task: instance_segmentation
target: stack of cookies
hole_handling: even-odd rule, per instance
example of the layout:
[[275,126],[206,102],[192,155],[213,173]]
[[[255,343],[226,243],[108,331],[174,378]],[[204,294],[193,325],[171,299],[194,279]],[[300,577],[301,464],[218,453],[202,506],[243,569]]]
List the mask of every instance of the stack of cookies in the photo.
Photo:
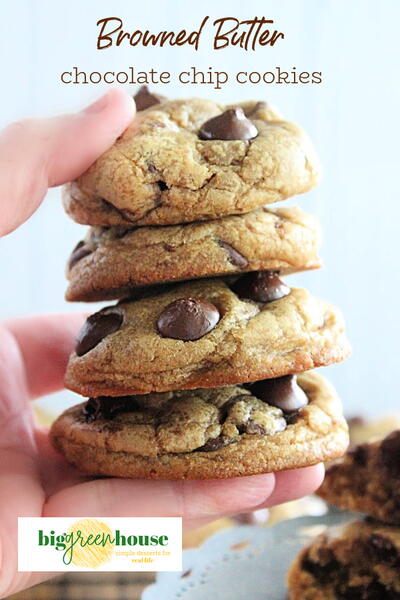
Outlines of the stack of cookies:
[[302,289],[292,288],[280,278],[286,274],[319,267],[319,228],[316,220],[297,208],[265,208],[272,203],[311,189],[318,181],[318,161],[307,137],[297,125],[284,120],[275,109],[263,102],[248,102],[227,106],[200,99],[168,101],[142,88],[135,97],[138,115],[123,135],[80,177],[64,190],[64,204],[69,215],[79,223],[92,225],[86,237],[75,248],[69,261],[67,298],[72,301],[118,300],[117,304],[104,308],[88,318],[81,331],[66,372],[66,386],[89,399],[65,412],[52,426],[51,439],[67,460],[89,474],[172,479],[226,478],[307,466],[342,455],[348,445],[348,435],[339,400],[329,382],[308,370],[343,360],[350,354],[340,311]]
[[319,536],[298,555],[289,573],[290,600],[362,599],[367,600],[400,599],[400,430],[395,430],[383,439],[361,444],[352,448],[344,457],[330,466],[323,484],[318,493],[327,501],[344,509],[356,510],[366,514],[367,518],[327,531]]

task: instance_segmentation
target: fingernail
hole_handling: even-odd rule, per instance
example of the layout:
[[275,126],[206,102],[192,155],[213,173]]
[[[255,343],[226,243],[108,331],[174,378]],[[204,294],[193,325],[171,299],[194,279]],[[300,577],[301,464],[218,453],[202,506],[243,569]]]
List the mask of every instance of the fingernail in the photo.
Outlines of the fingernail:
[[102,112],[106,107],[108,104],[109,100],[109,96],[108,92],[101,97],[96,101],[87,107],[82,111],[86,114],[94,114]]

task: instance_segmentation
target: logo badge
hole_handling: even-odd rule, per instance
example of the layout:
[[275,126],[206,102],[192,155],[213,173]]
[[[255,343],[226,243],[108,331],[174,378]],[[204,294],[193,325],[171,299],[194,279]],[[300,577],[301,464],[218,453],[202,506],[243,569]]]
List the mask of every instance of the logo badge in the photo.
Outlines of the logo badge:
[[61,517],[49,518],[41,518],[19,517],[18,522],[18,570],[22,572],[92,571],[180,571],[182,567],[182,519],[177,517],[115,518],[100,517],[96,518],[65,518]]

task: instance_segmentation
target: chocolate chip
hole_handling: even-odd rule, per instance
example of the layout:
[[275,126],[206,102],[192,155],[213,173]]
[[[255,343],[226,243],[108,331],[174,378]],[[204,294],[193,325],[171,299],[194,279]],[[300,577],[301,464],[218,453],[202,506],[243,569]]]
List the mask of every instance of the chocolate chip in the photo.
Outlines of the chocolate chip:
[[233,265],[238,267],[243,268],[247,267],[248,263],[247,259],[228,243],[222,240],[218,240],[218,244],[227,252],[229,260]]
[[157,323],[157,327],[160,334],[165,337],[186,341],[193,341],[199,339],[214,329],[220,318],[220,314],[216,306],[208,302],[195,298],[183,298],[175,301],[170,304],[163,310],[158,319]]
[[102,419],[111,420],[118,414],[135,410],[137,407],[133,396],[114,397],[109,397],[101,396],[103,397],[90,398],[83,407],[83,412],[86,422],[92,422],[100,418]]
[[378,581],[373,581],[363,586],[350,586],[348,582],[344,585],[337,585],[335,588],[336,597],[340,600],[392,600],[399,599],[400,595],[394,590],[384,585]]
[[285,413],[284,417],[287,425],[292,425],[296,423],[299,419],[301,415],[300,416],[300,411],[292,411],[294,412],[286,413]]
[[203,140],[249,140],[254,138],[258,135],[258,131],[254,124],[247,118],[241,108],[230,109],[215,117],[210,119],[203,124],[199,132],[199,138]]
[[218,437],[211,439],[210,439],[202,446],[198,448],[197,447],[197,451],[202,451],[206,452],[213,451],[217,450],[227,445],[233,441],[234,440],[232,440],[225,436],[218,436]]
[[90,398],[85,404],[83,408],[83,415],[86,422],[92,422],[99,418],[101,414],[100,405],[100,398]]
[[78,262],[83,258],[88,255],[92,253],[92,249],[91,249],[87,246],[86,246],[84,241],[80,241],[75,247],[72,252],[68,262],[68,266],[70,270],[77,262]]
[[160,190],[161,191],[165,191],[169,189],[167,185],[164,181],[160,180],[156,182]]
[[365,445],[359,445],[352,448],[348,451],[349,456],[351,456],[354,462],[358,466],[362,467],[366,466],[368,457],[368,447],[365,443]]
[[267,303],[280,299],[286,296],[290,293],[290,288],[280,279],[278,271],[261,271],[246,274],[239,278],[231,287],[234,292],[240,297],[258,302]]
[[298,384],[294,375],[287,375],[279,378],[261,380],[247,385],[246,387],[250,390],[253,395],[272,406],[276,406],[286,413],[297,411],[308,404],[308,399],[305,393]]
[[146,109],[152,106],[160,103],[165,100],[164,96],[150,92],[148,86],[143,85],[134,96],[137,111],[141,111]]
[[302,565],[303,570],[309,573],[322,585],[328,584],[342,569],[340,563],[336,560],[332,553],[331,558],[323,563],[319,562],[316,562],[310,559],[308,556],[303,560]]
[[372,555],[372,559],[375,561],[381,562],[392,566],[398,562],[400,557],[398,552],[394,544],[387,538],[382,535],[374,533],[369,536],[367,544],[368,544],[367,549],[368,553]]
[[390,434],[381,442],[380,453],[380,461],[382,465],[391,475],[396,476],[400,476],[400,430],[396,430]]
[[106,308],[88,317],[88,318],[78,334],[75,351],[78,356],[82,356],[95,347],[103,339],[109,335],[119,330],[123,321],[123,312],[117,307]]

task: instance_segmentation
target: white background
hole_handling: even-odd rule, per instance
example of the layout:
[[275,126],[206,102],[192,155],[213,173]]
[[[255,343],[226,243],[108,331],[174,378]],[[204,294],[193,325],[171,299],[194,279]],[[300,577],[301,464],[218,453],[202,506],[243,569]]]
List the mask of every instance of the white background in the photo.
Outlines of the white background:
[[[0,126],[20,117],[75,111],[102,93],[104,85],[61,85],[59,74],[76,66],[86,71],[125,70],[131,65],[140,70],[153,68],[177,72],[193,65],[227,71],[248,70],[268,71],[279,65],[286,70],[324,71],[322,85],[273,85],[243,86],[233,83],[218,92],[207,86],[170,85],[156,90],[169,96],[197,95],[230,102],[247,98],[266,99],[277,105],[288,118],[300,122],[315,140],[324,168],[323,183],[313,192],[288,201],[318,215],[324,227],[323,270],[294,277],[290,280],[340,305],[345,314],[355,355],[347,362],[323,371],[334,381],[346,405],[346,414],[387,412],[399,408],[398,378],[399,360],[398,296],[400,289],[398,258],[400,204],[398,191],[400,122],[399,113],[400,102],[398,25],[400,1],[337,0],[211,1],[114,1],[1,1],[0,8],[1,111]],[[65,260],[85,229],[69,220],[62,212],[58,190],[53,190],[35,216],[15,233],[0,241],[1,277],[1,310],[3,317],[49,311],[81,310],[83,305],[68,305],[63,301]],[[195,29],[207,13],[212,20],[225,15],[246,18],[263,15],[274,19],[278,29],[285,32],[285,40],[251,53],[237,48],[212,52],[205,37],[198,52],[190,48],[145,49],[126,47],[96,51],[96,20],[109,16],[123,17],[126,30]]]

